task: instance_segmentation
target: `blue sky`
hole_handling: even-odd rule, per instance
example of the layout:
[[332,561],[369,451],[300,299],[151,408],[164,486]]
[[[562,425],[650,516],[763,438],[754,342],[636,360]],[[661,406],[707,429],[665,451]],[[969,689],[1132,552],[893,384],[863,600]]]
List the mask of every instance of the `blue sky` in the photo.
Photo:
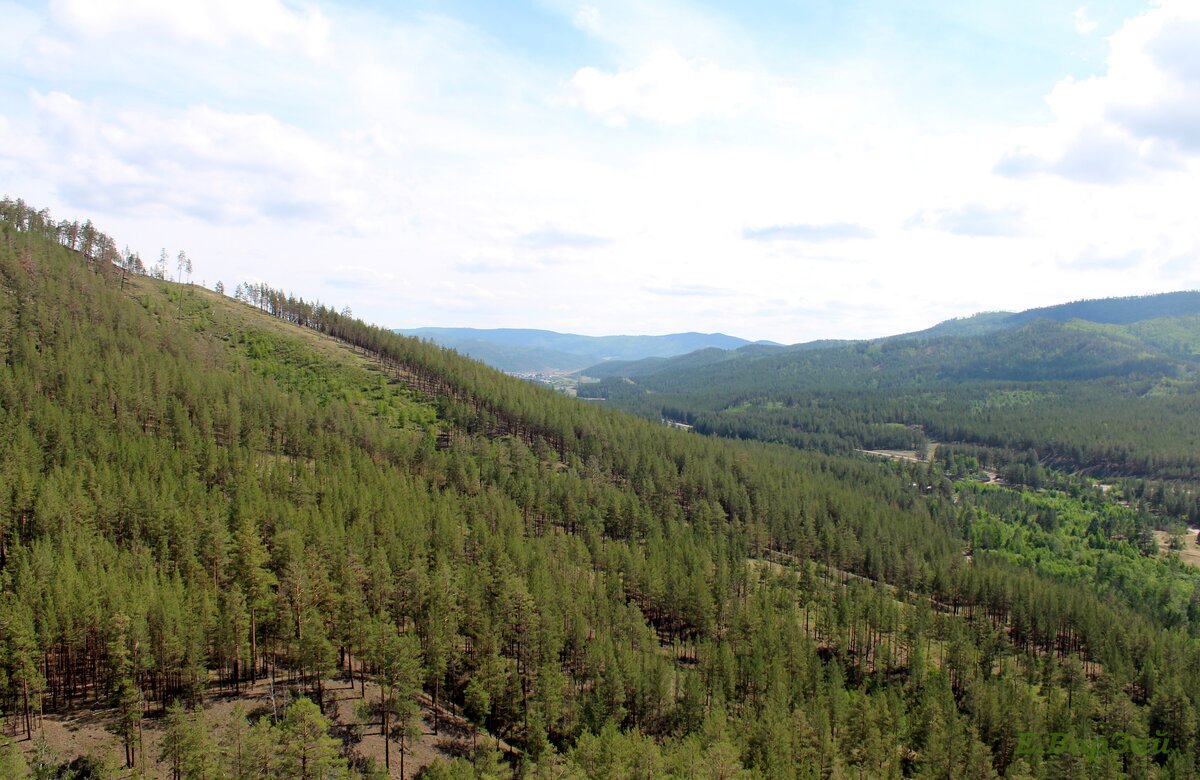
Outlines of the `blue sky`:
[[1200,4],[1189,2],[764,2],[454,2],[369,3],[274,0],[70,0],[16,4],[0,4],[0,191],[49,207],[57,216],[91,218],[145,257],[185,249],[207,283],[263,280],[353,310],[378,324],[538,327],[596,334],[701,330],[786,341],[893,334],[981,310],[1018,309],[1081,298],[1200,287],[1200,234],[1190,205],[1200,201]]

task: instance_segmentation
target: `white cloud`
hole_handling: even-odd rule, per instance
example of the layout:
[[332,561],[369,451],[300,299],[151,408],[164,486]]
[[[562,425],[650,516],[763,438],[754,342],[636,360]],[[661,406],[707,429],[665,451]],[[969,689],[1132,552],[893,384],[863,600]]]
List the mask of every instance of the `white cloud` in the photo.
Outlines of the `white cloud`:
[[1018,144],[996,165],[998,174],[1022,176],[1046,173],[1074,180],[1111,183],[1139,179],[1169,170],[1183,170],[1200,155],[1200,4],[1184,0],[1165,0],[1160,5],[1131,20],[1110,38],[1111,51],[1104,74],[1083,80],[1066,79],[1058,84],[1046,99],[1057,119],[1053,125],[1026,131]]
[[[1128,24],[1113,40],[1113,57],[1102,77],[1061,83],[1050,97],[1054,123],[1020,130],[956,107],[953,88],[925,97],[949,108],[931,118],[904,85],[915,62],[890,60],[875,44],[830,55],[764,49],[732,21],[686,4],[545,0],[559,15],[560,33],[575,41],[589,34],[583,52],[535,53],[468,19],[352,4],[330,5],[324,57],[312,58],[301,28],[316,12],[287,0],[248,0],[249,9],[267,9],[269,34],[229,17],[231,4],[149,10],[141,21],[114,7],[122,28],[101,19],[90,29],[80,0],[64,0],[0,35],[6,101],[0,102],[0,176],[12,193],[46,205],[63,217],[90,217],[145,256],[183,245],[209,279],[258,276],[391,325],[525,325],[581,332],[715,330],[788,341],[909,331],[974,309],[1023,308],[1075,298],[1200,285],[1193,259],[1200,244],[1193,212],[1200,190],[1188,134],[1191,87],[1199,71],[1190,30],[1153,12],[1139,43]],[[862,309],[845,308],[846,279],[852,276]],[[1070,28],[1050,19],[1057,33],[1079,46]],[[185,28],[188,13],[208,18],[195,31]],[[611,132],[621,122],[641,132]]]
[[997,206],[990,206],[975,202],[969,202],[956,207],[922,211],[909,222],[914,226],[928,226],[956,235],[972,237],[1013,237],[1023,235],[1027,232],[1022,209],[1013,205]]
[[329,269],[329,274],[324,280],[325,285],[338,290],[360,291],[377,289],[391,286],[396,280],[395,276],[390,273],[382,272],[378,269],[363,265],[340,263]]
[[1081,6],[1074,12],[1074,23],[1076,31],[1082,35],[1088,35],[1095,31],[1098,27],[1098,23],[1090,19],[1088,16],[1086,7]]
[[497,275],[504,274],[528,274],[551,267],[554,263],[544,258],[529,259],[515,256],[514,253],[498,249],[484,249],[470,252],[468,256],[453,266],[454,270],[466,274],[476,275],[481,274]]
[[585,67],[576,72],[569,85],[573,103],[615,125],[624,126],[632,117],[666,125],[678,124],[709,116],[729,116],[743,110],[750,101],[753,89],[752,80],[737,72],[722,69],[712,64],[689,61],[673,50],[659,50],[634,69],[606,73],[592,67]]
[[180,40],[224,47],[246,42],[270,48],[297,47],[311,56],[319,55],[325,50],[329,33],[329,22],[315,7],[293,8],[278,0],[95,0],[53,0],[51,5],[54,18],[77,35],[85,37],[107,37],[115,34],[166,35]]
[[1144,252],[1137,250],[1115,253],[1102,251],[1093,244],[1089,244],[1074,261],[1067,261],[1069,266],[1089,271],[1106,271],[1129,272],[1141,264],[1144,259]]
[[582,5],[576,12],[573,18],[574,25],[579,29],[593,35],[599,34],[601,30],[601,15],[599,9],[592,5]]
[[60,91],[31,96],[43,150],[42,165],[48,165],[59,188],[84,205],[123,211],[151,208],[222,221],[241,221],[265,218],[288,220],[299,218],[340,226],[350,219],[355,198],[347,183],[363,170],[355,160],[268,115],[226,112],[199,105],[174,114],[111,110],[100,103],[84,103]]
[[586,233],[564,230],[551,226],[547,226],[540,229],[523,233],[517,238],[516,243],[519,247],[536,250],[552,250],[595,249],[605,247],[611,244],[611,239]]
[[833,242],[857,239],[867,239],[873,236],[872,231],[861,225],[849,223],[829,223],[825,224],[789,224],[755,228],[744,228],[742,232],[743,238],[756,241]]
[[643,291],[655,296],[666,297],[713,298],[727,298],[735,296],[739,293],[727,288],[693,284],[679,283],[660,286],[646,286]]

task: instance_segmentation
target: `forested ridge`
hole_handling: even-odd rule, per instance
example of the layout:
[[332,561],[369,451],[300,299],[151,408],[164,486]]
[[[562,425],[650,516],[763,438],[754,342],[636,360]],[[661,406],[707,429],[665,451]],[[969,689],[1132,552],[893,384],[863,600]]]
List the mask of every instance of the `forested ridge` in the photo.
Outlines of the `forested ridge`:
[[[263,285],[234,298],[148,276],[107,237],[91,240],[16,201],[0,207],[0,777],[411,777],[424,717],[458,717],[478,729],[466,754],[423,766],[424,777],[978,777],[1193,777],[1200,762],[1200,599],[1195,571],[1150,549],[1151,517],[1077,481],[1030,493],[954,480],[975,470],[982,452],[945,450],[933,463],[900,464],[699,436],[557,395],[447,352]],[[45,734],[83,711],[106,724],[116,752],[47,744]],[[355,723],[338,715],[337,698],[363,691]],[[382,733],[389,769],[364,758],[363,747]]]
[[[995,332],[957,336],[910,336],[816,349],[788,349],[697,363],[689,356],[642,368],[580,385],[579,393],[654,419],[664,418],[692,425],[701,433],[782,443],[846,454],[856,449],[924,449],[930,440],[989,448],[999,468],[1023,461],[1033,451],[1042,466],[1123,482],[1126,495],[1169,495],[1159,511],[1200,523],[1200,391],[1200,314],[1194,313],[1199,293],[1175,293],[1150,297],[1083,302],[1004,317],[1016,324]],[[1113,322],[1067,319],[1083,314]]]

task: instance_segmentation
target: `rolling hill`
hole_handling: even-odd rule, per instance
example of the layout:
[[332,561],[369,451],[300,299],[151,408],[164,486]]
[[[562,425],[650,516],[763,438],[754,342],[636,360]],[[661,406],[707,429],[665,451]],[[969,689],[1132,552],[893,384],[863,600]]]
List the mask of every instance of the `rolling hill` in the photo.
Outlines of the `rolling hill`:
[[1200,314],[1200,291],[1179,291],[1145,296],[1084,300],[1044,307],[1035,308],[1016,313],[1006,312],[986,312],[967,317],[948,320],[925,330],[892,337],[899,339],[911,338],[926,339],[948,336],[976,336],[1017,328],[1039,319],[1060,322],[1079,320],[1103,324],[1132,324],[1140,321]]
[[656,336],[634,335],[590,336],[529,329],[419,328],[406,330],[398,329],[397,333],[427,340],[440,346],[450,348],[506,372],[525,372],[545,370],[572,371],[594,364],[612,360],[625,361],[681,355],[704,349],[731,350],[752,343],[742,339],[719,333],[706,334],[690,332]]
[[1081,302],[1016,314],[982,314],[978,323],[960,319],[918,334],[811,349],[791,347],[757,355],[740,350],[716,356],[703,352],[648,364],[606,365],[585,371],[608,371],[602,382],[580,384],[579,393],[656,419],[663,416],[696,426],[702,432],[782,442],[829,451],[920,446],[927,439],[1005,449],[1013,458],[1029,449],[1064,465],[1106,474],[1195,481],[1200,477],[1200,293],[1172,293],[1158,296]]

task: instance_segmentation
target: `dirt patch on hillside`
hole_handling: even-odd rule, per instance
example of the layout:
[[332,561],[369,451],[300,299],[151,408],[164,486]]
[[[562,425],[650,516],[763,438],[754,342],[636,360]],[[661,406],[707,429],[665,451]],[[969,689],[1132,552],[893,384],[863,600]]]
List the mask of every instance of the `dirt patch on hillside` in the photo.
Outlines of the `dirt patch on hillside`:
[[[1200,568],[1200,547],[1197,543],[1197,536],[1200,530],[1195,528],[1188,528],[1183,537],[1183,546],[1179,553],[1181,560],[1185,563]],[[1171,539],[1170,533],[1163,531],[1154,531],[1155,536],[1159,544],[1160,549],[1164,555],[1168,552]]]
[[[41,731],[35,730],[34,739],[17,742],[30,762],[36,752],[40,735],[44,735],[46,743],[56,761],[65,762],[80,756],[110,757],[115,765],[124,767],[124,749],[120,739],[112,730],[116,712],[107,706],[78,706],[69,713],[46,713]],[[347,745],[351,758],[374,758],[381,767],[385,759],[385,749],[379,723],[362,723],[355,711],[365,695],[370,701],[378,701],[380,687],[369,679],[364,686],[357,677],[352,686],[342,677],[324,686],[325,713],[332,721],[332,733]],[[442,707],[438,707],[435,732],[435,712],[429,697],[421,695],[421,737],[410,742],[404,758],[405,778],[410,778],[436,759],[470,755],[471,749],[471,727],[461,716]],[[211,689],[204,703],[204,710],[216,737],[220,736],[234,709],[239,705],[252,720],[276,712],[281,715],[289,696],[302,693],[298,687],[290,688],[277,678],[273,694],[269,680],[260,680],[255,686],[244,686],[238,694]],[[170,776],[168,767],[157,762],[161,751],[163,720],[157,708],[152,707],[143,721],[144,751],[147,767],[146,778],[165,780]],[[394,739],[390,745],[392,778],[400,778],[400,746]],[[479,743],[495,745],[502,750],[512,750],[508,745],[480,731]],[[131,779],[140,776],[136,771],[122,769],[118,777]]]

